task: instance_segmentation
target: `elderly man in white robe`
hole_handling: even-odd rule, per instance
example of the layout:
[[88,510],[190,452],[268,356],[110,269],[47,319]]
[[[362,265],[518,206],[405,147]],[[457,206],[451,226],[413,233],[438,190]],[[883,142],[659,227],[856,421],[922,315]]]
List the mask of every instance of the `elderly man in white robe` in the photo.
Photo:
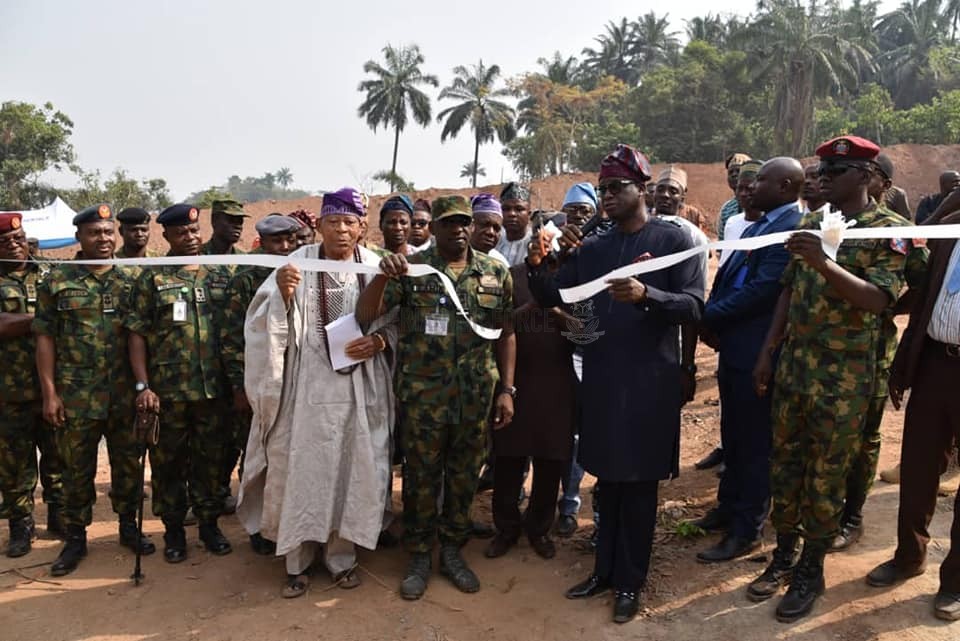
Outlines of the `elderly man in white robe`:
[[[375,549],[391,487],[390,442],[395,410],[390,363],[398,335],[389,314],[369,328],[367,335],[348,341],[343,352],[360,363],[334,370],[326,327],[335,320],[351,314],[367,277],[345,272],[311,272],[287,264],[261,286],[248,309],[245,330],[245,386],[253,414],[237,513],[247,531],[277,542],[277,554],[285,557],[288,577],[282,595],[291,598],[304,594],[309,584],[309,569],[322,545],[324,564],[341,589],[359,586],[355,546]],[[308,245],[296,251],[291,257],[317,258],[377,265],[380,257],[358,245],[364,208],[359,192],[346,188],[324,195],[319,227],[323,245]]]

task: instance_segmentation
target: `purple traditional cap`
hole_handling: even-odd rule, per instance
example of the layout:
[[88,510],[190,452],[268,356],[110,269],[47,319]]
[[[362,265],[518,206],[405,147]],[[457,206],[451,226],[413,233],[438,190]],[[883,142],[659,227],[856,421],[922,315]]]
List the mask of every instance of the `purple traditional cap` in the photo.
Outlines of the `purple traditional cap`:
[[473,214],[484,213],[492,214],[501,218],[503,217],[501,204],[497,198],[491,194],[487,193],[481,193],[471,197],[471,208]]
[[645,183],[652,178],[652,170],[648,160],[642,153],[634,148],[624,144],[618,144],[615,150],[605,157],[601,163],[599,173],[599,180],[610,177],[632,180],[638,183]]
[[324,193],[322,199],[322,205],[320,213],[321,218],[328,215],[353,215],[361,217],[365,216],[365,209],[361,193],[353,188],[344,187],[336,191]]

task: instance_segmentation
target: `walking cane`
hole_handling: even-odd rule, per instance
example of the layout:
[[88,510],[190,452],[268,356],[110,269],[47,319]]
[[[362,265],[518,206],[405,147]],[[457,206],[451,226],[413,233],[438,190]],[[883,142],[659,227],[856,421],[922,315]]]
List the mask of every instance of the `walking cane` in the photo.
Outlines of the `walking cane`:
[[156,445],[158,441],[159,419],[157,414],[150,412],[138,412],[135,418],[134,431],[136,443],[142,448],[140,453],[139,496],[137,519],[137,541],[134,572],[131,577],[137,587],[144,576],[141,570],[143,529],[144,496],[145,470],[147,453],[150,445]]

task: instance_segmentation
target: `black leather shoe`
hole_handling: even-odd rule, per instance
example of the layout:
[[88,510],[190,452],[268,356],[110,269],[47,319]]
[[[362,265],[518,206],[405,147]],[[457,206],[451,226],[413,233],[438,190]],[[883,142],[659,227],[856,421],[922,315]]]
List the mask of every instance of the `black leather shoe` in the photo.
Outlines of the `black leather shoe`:
[[400,538],[388,530],[382,530],[378,536],[377,548],[390,548],[397,547],[401,542]]
[[608,580],[603,579],[596,575],[591,575],[589,578],[579,583],[568,589],[565,593],[566,598],[571,599],[579,599],[592,597],[604,593],[610,589],[610,584]]
[[480,582],[474,572],[470,569],[461,555],[460,547],[456,545],[447,545],[440,548],[440,573],[448,578],[455,587],[466,593],[474,593],[480,590]]
[[936,617],[943,620],[952,621],[960,620],[960,592],[949,592],[941,589],[936,595],[934,603],[934,612]]
[[840,532],[834,540],[828,552],[832,553],[847,550],[858,542],[861,537],[863,530],[862,515],[854,515],[845,518],[842,522]]
[[639,609],[639,594],[635,592],[629,592],[616,590],[613,608],[613,621],[619,624],[626,623],[634,619]]
[[516,538],[510,538],[498,533],[490,542],[484,553],[485,557],[490,558],[497,558],[504,555],[513,547],[517,540]]
[[29,553],[32,548],[32,540],[35,535],[35,525],[32,515],[28,515],[17,519],[10,519],[9,524],[10,536],[6,553],[7,557],[14,558],[21,557]]
[[496,529],[491,525],[490,525],[476,521],[471,521],[471,537],[476,538],[485,539],[494,537],[496,533]]
[[702,517],[691,522],[694,525],[706,531],[719,531],[726,530],[730,524],[730,517],[727,513],[723,512],[718,508],[712,508]]
[[232,552],[232,546],[223,534],[215,521],[210,523],[204,523],[199,526],[199,536],[206,549],[213,554],[220,556],[228,554]]
[[47,525],[46,530],[48,534],[56,538],[66,539],[66,529],[62,521],[62,506],[55,504],[47,504]]
[[156,550],[154,543],[146,536],[141,536],[138,529],[134,515],[121,515],[119,526],[119,540],[120,544],[128,548],[135,553],[139,550],[142,555],[152,555]]
[[72,572],[77,568],[80,561],[87,555],[86,534],[85,528],[80,526],[71,525],[67,527],[67,535],[66,542],[59,555],[52,565],[50,572],[52,576],[64,576]]
[[904,568],[898,567],[895,560],[891,559],[881,564],[875,568],[867,575],[866,580],[867,584],[873,587],[883,588],[893,586],[924,573],[926,569],[925,565],[912,568]]
[[555,557],[556,553],[556,548],[554,543],[549,537],[544,535],[544,536],[533,537],[529,539],[529,543],[538,556],[545,559],[551,559]]
[[762,574],[748,585],[747,592],[748,599],[753,602],[760,602],[765,601],[777,594],[782,587],[790,583],[798,558],[797,546],[800,538],[794,534],[779,534],[777,538],[777,546],[773,553],[771,562]]
[[806,541],[801,556],[792,576],[789,589],[776,608],[776,617],[780,622],[792,623],[808,615],[812,610],[818,598],[823,594],[825,587],[823,571],[823,562],[829,544],[818,543],[816,544]]
[[421,598],[425,592],[430,574],[432,569],[432,558],[430,553],[419,553],[415,552],[411,556],[406,575],[401,584],[400,589],[401,597],[406,600],[416,600]]
[[223,515],[231,515],[235,513],[237,508],[238,501],[236,497],[232,495],[228,494],[224,499],[220,514]]
[[707,549],[697,553],[696,557],[699,562],[706,563],[712,563],[728,561],[744,556],[758,549],[760,545],[760,539],[755,539],[751,540],[731,535],[726,535],[717,544]]
[[724,459],[723,449],[719,447],[713,450],[705,457],[695,463],[694,467],[698,470],[704,470],[713,468],[722,463]]
[[251,547],[256,554],[266,556],[275,554],[276,550],[276,543],[265,538],[258,532],[249,536]]
[[556,527],[556,532],[558,536],[564,537],[568,537],[574,534],[577,530],[579,526],[577,519],[571,515],[561,515],[558,520]]
[[165,544],[164,551],[164,559],[169,563],[179,563],[187,559],[186,535],[182,524],[165,524],[164,540]]

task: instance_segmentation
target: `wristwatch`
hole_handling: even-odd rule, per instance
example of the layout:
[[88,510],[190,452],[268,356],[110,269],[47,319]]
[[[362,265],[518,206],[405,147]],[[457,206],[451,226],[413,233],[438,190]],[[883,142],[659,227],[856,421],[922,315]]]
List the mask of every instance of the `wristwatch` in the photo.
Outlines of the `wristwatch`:
[[135,392],[140,393],[148,389],[149,389],[148,383],[144,381],[137,381],[135,385]]
[[515,399],[517,395],[517,388],[514,386],[502,386],[501,393],[506,393]]

